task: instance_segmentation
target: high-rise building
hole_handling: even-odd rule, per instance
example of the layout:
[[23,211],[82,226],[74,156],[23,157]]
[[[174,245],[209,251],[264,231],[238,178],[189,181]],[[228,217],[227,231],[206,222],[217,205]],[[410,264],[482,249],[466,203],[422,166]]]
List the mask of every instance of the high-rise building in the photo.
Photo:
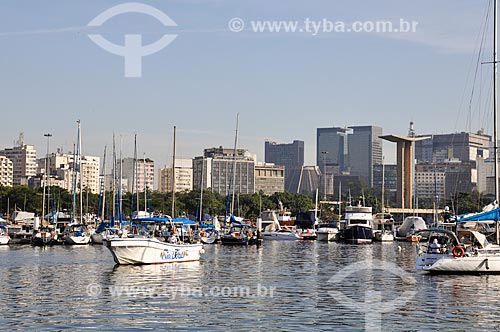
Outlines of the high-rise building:
[[[71,192],[73,192],[74,188],[75,164],[73,154],[66,154],[58,151],[57,153],[53,153],[48,156],[48,161],[47,165],[50,172],[47,182],[52,186],[58,186]],[[92,156],[81,156],[80,161],[80,167],[81,175],[78,175],[78,182],[81,178],[82,189],[85,191],[87,187],[91,193],[99,193],[101,184],[100,167],[100,158]],[[37,159],[37,173],[40,177],[40,181],[33,181],[31,186],[37,187],[43,185],[42,176],[45,176],[47,171],[45,170],[47,157]],[[77,190],[79,189],[80,185],[77,185]]]
[[415,167],[415,179],[414,188],[416,197],[420,198],[435,199],[438,201],[445,198],[445,190],[447,165],[441,164],[438,165],[434,164],[417,164]]
[[[175,164],[175,192],[185,191],[189,191],[193,189],[193,174],[192,159],[176,159]],[[172,167],[166,167],[159,170],[158,185],[158,190],[161,192],[172,192]]]
[[271,195],[277,192],[284,192],[285,188],[284,186],[285,180],[284,181],[285,170],[284,166],[275,165],[271,163],[259,163],[255,165],[255,192],[262,192],[266,195]]
[[36,176],[37,167],[36,154],[36,148],[32,145],[27,145],[23,143],[22,134],[20,138],[16,147],[10,148],[6,148],[0,151],[0,155],[8,158],[12,161],[13,167],[13,185],[27,185],[30,177]]
[[488,160],[490,147],[492,141],[491,136],[485,134],[481,131],[474,133],[469,133],[463,132],[459,133],[435,135],[424,135],[432,138],[425,140],[415,142],[415,158],[418,163],[443,163],[447,160],[455,159],[460,161],[467,162],[471,161],[475,162],[478,157]]
[[300,175],[300,171],[304,163],[304,142],[299,140],[295,140],[291,143],[280,144],[275,142],[267,141],[265,143],[265,163],[275,163],[273,164],[284,166],[285,176],[285,190],[289,192],[296,192],[298,187],[298,183]]
[[[384,205],[386,201],[396,202],[397,180],[397,165],[391,164],[387,164],[385,165],[375,165],[373,175],[373,187],[381,192],[383,186],[385,188],[384,193]],[[382,173],[384,176],[384,181],[382,184]]]
[[126,179],[127,183],[126,187],[129,192],[136,191],[143,192],[147,189],[148,190],[153,190],[154,186],[154,161],[148,158],[139,158],[134,163],[134,158],[124,158],[122,161],[122,167],[121,172],[123,179]]
[[[199,190],[203,181],[203,189],[210,188],[214,191],[222,195],[226,195],[231,187],[231,192],[243,194],[251,194],[255,192],[255,179],[254,174],[255,156],[242,149],[237,149],[236,156],[233,149],[225,149],[221,147],[205,149],[203,156],[195,157],[193,161],[193,190]],[[231,182],[234,177],[234,183]]]
[[353,176],[357,176],[366,181],[369,186],[373,187],[373,166],[382,163],[382,141],[380,137],[382,134],[382,128],[375,126],[354,126],[347,128],[334,127],[330,128],[317,128],[317,164],[327,179],[329,174],[337,169],[343,174],[349,174]]
[[8,187],[12,187],[13,185],[13,164],[11,160],[6,157],[2,156],[0,156],[0,186]]

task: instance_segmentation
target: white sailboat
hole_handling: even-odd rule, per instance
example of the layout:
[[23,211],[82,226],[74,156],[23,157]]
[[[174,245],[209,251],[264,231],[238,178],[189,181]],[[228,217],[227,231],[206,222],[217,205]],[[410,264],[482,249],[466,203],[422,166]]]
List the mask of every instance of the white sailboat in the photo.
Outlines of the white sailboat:
[[301,240],[302,238],[301,234],[296,232],[294,229],[290,229],[285,227],[282,227],[279,222],[275,211],[262,211],[258,223],[262,229],[261,234],[265,240]]
[[[73,222],[65,227],[63,236],[64,242],[71,245],[82,245],[89,244],[91,240],[91,235],[88,228],[83,222],[83,206],[82,177],[82,173],[80,169],[81,165],[81,124],[79,119],[77,122],[78,126],[77,145],[77,149],[74,158],[74,171],[73,200]],[[76,206],[76,202],[77,184],[79,184],[80,202],[79,206],[80,210],[79,217],[80,215],[80,222],[77,222],[75,218]]]
[[[496,245],[489,244],[486,239],[485,235],[478,232],[469,230],[459,231],[457,236],[452,232],[443,230],[439,231],[431,231],[427,245],[418,245],[418,254],[416,262],[416,269],[439,274],[448,273],[455,274],[459,273],[463,274],[484,273],[500,273],[499,218],[498,215],[495,219],[495,225]],[[493,84],[494,126],[493,145],[495,192],[496,202],[499,202],[498,155],[498,102],[497,79],[498,74],[497,69],[498,64],[497,51],[498,0],[494,0],[493,59],[494,75]]]

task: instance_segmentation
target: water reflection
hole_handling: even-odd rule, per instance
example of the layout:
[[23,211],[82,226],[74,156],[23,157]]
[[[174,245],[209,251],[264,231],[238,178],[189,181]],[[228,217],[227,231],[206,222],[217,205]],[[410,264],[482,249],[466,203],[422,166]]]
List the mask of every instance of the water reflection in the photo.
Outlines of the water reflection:
[[[435,330],[450,329],[493,330],[500,326],[500,316],[497,312],[500,276],[433,276],[414,272],[415,248],[409,243],[380,243],[362,246],[315,242],[269,242],[258,247],[206,246],[202,261],[176,264],[136,266],[115,266],[107,249],[100,246],[34,248],[29,246],[12,246],[0,247],[0,287],[4,295],[0,298],[0,325],[2,330],[49,331],[71,329],[134,331],[140,329],[210,331],[320,331],[343,330],[360,331],[364,329],[364,314],[350,309],[328,294],[329,290],[336,290],[363,305],[366,289],[381,291],[383,299],[390,300],[400,296],[411,286],[418,292],[403,307],[382,315],[383,330]],[[350,264],[368,259],[392,262],[413,275],[418,285],[410,286],[398,277],[386,271],[364,269],[336,283],[330,282],[330,278]]]

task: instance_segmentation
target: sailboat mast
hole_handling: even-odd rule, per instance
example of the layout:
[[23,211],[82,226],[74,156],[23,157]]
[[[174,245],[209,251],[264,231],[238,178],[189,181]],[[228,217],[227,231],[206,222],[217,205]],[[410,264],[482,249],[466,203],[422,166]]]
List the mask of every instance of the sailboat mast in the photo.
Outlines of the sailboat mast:
[[200,192],[200,196],[199,215],[199,219],[200,225],[203,220],[203,188],[204,180],[203,182],[204,172],[204,168],[205,160],[203,155],[202,160],[201,177]]
[[80,119],[78,122],[78,166],[79,172],[80,202],[80,223],[83,223],[83,192],[82,188],[83,184],[83,173],[81,169],[81,159],[82,161],[81,154],[81,130]]
[[171,213],[171,217],[174,218],[175,206],[175,169],[176,149],[176,126],[174,126],[173,129],[173,143],[172,172],[172,194]]
[[132,180],[131,201],[131,206],[130,213],[131,219],[133,213],[134,205],[135,191],[137,190],[138,191],[135,186],[136,185],[137,167],[137,135],[135,132],[134,137],[134,146],[133,163]]
[[231,183],[233,187],[232,190],[232,197],[230,213],[233,214],[234,210],[235,190],[235,175],[236,167],[237,147],[238,134],[239,118],[239,113],[237,113],[236,127],[235,134],[234,150],[233,155],[233,165]]
[[385,184],[385,173],[384,156],[382,159],[382,184],[381,201],[382,201],[381,208],[381,212],[384,213],[385,211],[384,202],[385,196],[384,198]]
[[102,189],[102,202],[101,213],[102,217],[101,221],[104,222],[105,218],[105,213],[106,193],[106,188],[105,184],[106,176],[106,158],[107,146],[104,147],[103,165],[103,169],[102,173],[103,178]]
[[[493,50],[493,63],[494,69],[493,88],[494,94],[493,98],[494,110],[494,141],[493,143],[494,163],[495,194],[495,198],[497,205],[499,202],[499,196],[498,161],[499,163],[498,156],[498,94],[497,79],[498,74],[497,63],[498,59],[497,50],[498,46],[497,39],[498,17],[497,13],[498,9],[498,0],[494,0],[494,22],[493,37],[494,41]],[[496,243],[499,244],[500,242],[499,221],[497,219],[496,226]]]
[[113,158],[112,179],[112,194],[113,198],[112,211],[113,220],[115,219],[116,215],[116,184],[117,186],[116,179],[116,170],[117,166],[116,161],[116,154],[115,137],[115,133],[113,133]]
[[144,212],[147,212],[147,182],[146,161],[146,156],[144,151],[143,156],[143,168],[144,186]]

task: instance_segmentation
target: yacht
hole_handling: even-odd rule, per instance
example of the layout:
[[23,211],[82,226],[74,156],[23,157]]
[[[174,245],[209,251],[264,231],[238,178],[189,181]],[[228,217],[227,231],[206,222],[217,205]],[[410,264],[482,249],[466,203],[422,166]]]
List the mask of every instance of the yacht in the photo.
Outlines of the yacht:
[[262,235],[265,240],[302,240],[301,234],[299,234],[293,229],[286,226],[281,226],[277,218],[275,211],[268,210],[261,212],[258,222],[261,226],[262,231]]
[[325,223],[319,224],[317,231],[317,241],[334,241],[338,239],[339,231],[337,224],[332,222],[333,223]]
[[364,206],[360,203],[356,206],[350,206],[346,207],[344,218],[345,223],[344,238],[345,242],[358,244],[371,243],[373,239],[373,224],[372,207],[368,207]]
[[127,234],[123,234],[111,237],[103,237],[103,243],[110,251],[113,256],[115,263],[122,265],[135,264],[153,264],[178,262],[199,261],[200,255],[204,252],[202,243],[195,243],[191,240],[187,243],[180,240],[184,238],[183,230],[184,225],[179,222],[173,222],[171,218],[167,216],[165,217],[156,217],[136,219],[131,232]]
[[485,235],[475,231],[466,230],[458,232],[458,236],[451,231],[440,229],[429,230],[428,242],[417,245],[416,270],[429,272],[435,274],[471,274],[500,273],[500,246],[491,244],[487,240]]
[[91,236],[89,231],[86,225],[75,223],[67,225],[64,231],[63,237],[65,244],[76,245],[84,245],[89,244],[91,240]]

